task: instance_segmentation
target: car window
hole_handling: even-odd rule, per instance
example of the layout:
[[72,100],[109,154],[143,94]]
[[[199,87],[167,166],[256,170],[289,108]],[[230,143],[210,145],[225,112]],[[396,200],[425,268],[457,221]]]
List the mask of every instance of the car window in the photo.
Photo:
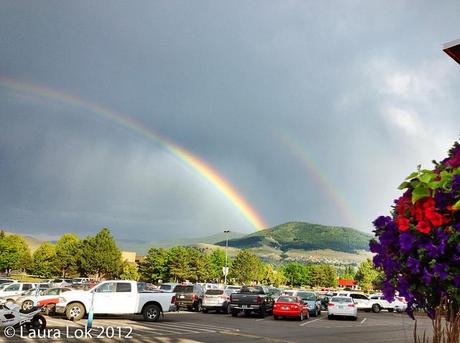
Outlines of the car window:
[[20,287],[20,284],[13,284],[9,286],[4,289],[6,292],[15,291],[19,291]]
[[205,294],[208,295],[220,295],[224,294],[224,291],[223,290],[215,289],[209,289],[211,290],[207,290]]
[[170,285],[162,285],[161,284],[160,289],[165,290],[171,290],[172,286]]
[[281,296],[279,297],[277,302],[284,302],[293,303],[297,303],[298,301],[297,297],[287,296]]
[[179,293],[193,293],[193,291],[194,287],[191,285],[178,285],[174,288],[174,292]]
[[352,299],[348,297],[344,297],[336,296],[338,297],[333,297],[331,300],[332,303],[351,303],[352,301]]
[[105,283],[100,286],[96,288],[95,292],[100,293],[114,293],[116,288],[114,283],[108,282],[110,283]]
[[60,293],[58,288],[57,290],[56,288],[54,289],[50,289],[44,292],[44,295],[58,295]]
[[131,292],[131,284],[129,283],[117,283],[116,286],[116,292],[118,293],[122,293]]
[[264,291],[263,287],[259,286],[245,286],[241,289],[240,293],[245,293],[260,294],[264,294]]
[[350,296],[354,299],[359,299],[368,300],[368,299],[365,295],[361,294],[351,294]]
[[33,288],[31,284],[23,284],[23,286],[22,290],[24,291],[31,290],[29,289]]
[[305,292],[300,292],[296,295],[299,296],[302,300],[309,301],[316,301],[317,298],[315,293]]
[[72,290],[70,289],[66,288],[63,288],[59,289],[60,293],[64,293]]
[[285,291],[284,294],[291,296],[295,295],[294,294],[294,291]]

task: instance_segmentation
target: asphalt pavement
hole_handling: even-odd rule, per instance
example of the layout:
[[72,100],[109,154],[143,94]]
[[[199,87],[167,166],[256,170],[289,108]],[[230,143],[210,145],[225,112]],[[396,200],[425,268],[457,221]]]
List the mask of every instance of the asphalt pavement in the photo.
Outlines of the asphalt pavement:
[[[329,320],[326,315],[303,321],[293,320],[274,320],[272,316],[261,318],[254,316],[247,317],[241,316],[236,318],[224,314],[184,312],[166,314],[160,321],[152,323],[143,321],[141,317],[134,317],[127,319],[123,317],[95,317],[92,331],[86,330],[86,320],[71,322],[59,317],[47,317],[48,324],[47,332],[34,336],[18,330],[14,337],[0,336],[0,340],[7,341],[62,341],[66,342],[99,341],[162,342],[171,343],[200,342],[304,342],[327,343],[356,343],[367,342],[382,343],[386,342],[403,343],[412,343],[414,323],[407,315],[394,313],[382,312],[377,314],[373,313],[360,312],[358,320],[340,319]],[[429,334],[432,322],[426,317],[418,317],[417,324],[421,335],[425,329]]]

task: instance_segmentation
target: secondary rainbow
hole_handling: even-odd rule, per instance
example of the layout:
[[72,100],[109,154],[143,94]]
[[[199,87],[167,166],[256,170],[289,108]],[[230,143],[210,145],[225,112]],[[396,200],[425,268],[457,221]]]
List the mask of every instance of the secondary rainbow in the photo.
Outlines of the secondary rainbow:
[[113,110],[101,105],[74,95],[39,84],[27,82],[5,77],[0,77],[0,86],[15,91],[29,93],[38,96],[48,98],[89,111],[116,123],[126,128],[134,131],[163,148],[173,156],[200,175],[223,194],[240,212],[249,223],[257,230],[261,230],[267,228],[265,221],[232,184],[221,175],[217,170],[189,151],[165,138],[150,128],[146,127],[143,123],[124,113]]
[[293,136],[280,134],[278,136],[283,144],[287,149],[296,159],[299,162],[303,165],[316,182],[332,201],[343,217],[349,224],[358,228],[359,222],[353,214],[353,213],[341,194],[335,188],[332,183],[324,174],[316,162],[310,156],[310,154],[306,145],[294,139]]

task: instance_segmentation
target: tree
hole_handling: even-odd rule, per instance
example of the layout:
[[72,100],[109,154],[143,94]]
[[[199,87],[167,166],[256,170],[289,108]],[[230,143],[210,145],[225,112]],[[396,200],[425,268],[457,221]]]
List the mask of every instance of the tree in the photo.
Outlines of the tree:
[[136,264],[130,263],[123,263],[122,272],[120,275],[120,279],[125,280],[133,280],[137,281],[139,279],[138,266],[137,268]]
[[36,250],[33,255],[33,259],[32,270],[34,274],[44,278],[48,278],[58,275],[59,270],[56,266],[55,259],[56,261],[56,251],[55,247],[52,243],[48,242],[44,242]]
[[80,257],[81,243],[77,235],[73,234],[65,234],[56,242],[56,264],[58,268],[61,272],[62,277],[66,277],[67,273],[75,271]]
[[189,255],[189,251],[184,247],[179,246],[171,248],[168,252],[169,258],[170,274],[171,278],[177,281],[183,281],[187,280],[190,275],[188,269],[190,264]]
[[292,262],[284,265],[283,270],[284,275],[290,285],[295,287],[298,286],[305,285],[309,284],[310,278],[310,272],[306,265],[296,262]]
[[119,274],[122,262],[121,259],[121,253],[108,229],[104,228],[94,237],[89,236],[82,242],[82,253],[80,259],[80,264],[82,271],[86,274],[96,274],[98,280],[101,276],[110,277]]
[[29,248],[24,238],[18,235],[6,235],[3,230],[0,233],[0,270],[4,270],[8,275],[14,269],[25,269],[30,266],[31,261],[31,257]]
[[363,291],[368,292],[374,289],[374,283],[378,282],[381,278],[380,273],[370,259],[368,259],[361,263],[358,268],[356,275],[356,280],[359,284]]
[[272,285],[276,287],[278,287],[286,281],[284,274],[282,269],[277,270],[272,264],[265,264],[264,267],[263,276],[261,280],[262,284]]
[[[209,258],[210,258],[211,270],[211,276],[209,276],[215,280],[220,281],[223,277],[223,268],[225,265],[225,254],[224,250],[220,249],[214,249],[210,255]],[[232,262],[230,258],[228,258],[228,265],[230,271]]]
[[231,274],[238,282],[242,283],[247,284],[251,282],[257,282],[261,280],[263,276],[264,268],[262,261],[258,257],[252,253],[245,250],[241,250],[234,259]]
[[355,278],[356,272],[354,267],[350,265],[346,265],[342,273],[340,273],[340,277],[347,280],[354,280]]
[[170,275],[170,267],[169,265],[170,255],[167,249],[161,248],[150,248],[143,262],[139,266],[139,272],[143,280],[152,282],[156,282],[160,280],[165,281],[169,281]]

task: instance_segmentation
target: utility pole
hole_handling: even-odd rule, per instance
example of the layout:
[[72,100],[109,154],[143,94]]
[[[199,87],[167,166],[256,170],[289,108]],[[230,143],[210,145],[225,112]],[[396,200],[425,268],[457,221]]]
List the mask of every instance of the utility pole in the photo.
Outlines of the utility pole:
[[227,284],[228,265],[228,251],[227,253],[228,247],[228,243],[230,230],[225,230],[224,233],[226,234],[226,238],[225,255],[225,266],[223,271],[224,275],[224,286],[228,285]]

